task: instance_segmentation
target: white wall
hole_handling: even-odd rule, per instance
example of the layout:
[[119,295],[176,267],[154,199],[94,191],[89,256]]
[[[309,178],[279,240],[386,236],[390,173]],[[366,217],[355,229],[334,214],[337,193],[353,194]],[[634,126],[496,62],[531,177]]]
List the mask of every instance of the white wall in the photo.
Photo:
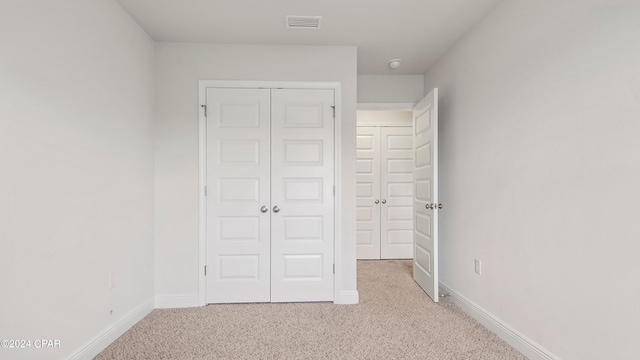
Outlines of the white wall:
[[412,111],[400,111],[378,110],[359,110],[356,112],[357,120],[357,126],[413,126],[413,115]]
[[[0,7],[0,282],[0,339],[32,340],[30,349],[0,349],[0,359],[62,359],[75,354],[135,310],[151,311],[153,295],[153,65],[153,42],[113,0],[63,0],[59,1],[7,0]],[[35,339],[60,339],[60,349],[36,349]],[[115,288],[109,290],[108,273],[114,273]]]
[[[591,0],[569,2],[516,0],[503,2],[425,75],[425,89],[441,88],[440,119],[440,200],[446,206],[441,212],[441,281],[562,359],[639,359],[638,337],[640,285],[640,220],[640,36],[640,5],[637,1]],[[474,275],[474,258],[482,259],[482,276]]]
[[360,75],[357,78],[358,84],[357,103],[418,103],[424,96],[424,75]]
[[197,44],[157,42],[156,47],[156,125],[155,132],[156,210],[156,241],[155,288],[159,303],[165,305],[178,304],[195,306],[198,292],[198,223],[198,80],[339,81],[342,85],[342,216],[342,249],[344,257],[336,268],[343,271],[339,286],[344,291],[355,291],[355,171],[356,47],[264,46]]

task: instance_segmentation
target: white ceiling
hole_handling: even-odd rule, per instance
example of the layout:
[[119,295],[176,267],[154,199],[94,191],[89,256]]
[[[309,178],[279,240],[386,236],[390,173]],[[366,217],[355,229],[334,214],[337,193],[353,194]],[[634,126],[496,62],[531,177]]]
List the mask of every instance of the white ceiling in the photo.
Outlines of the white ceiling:
[[[499,0],[299,0],[117,0],[123,7],[149,34],[155,41],[200,42],[231,44],[349,45],[358,46],[358,74],[364,75],[383,74],[422,74],[458,39],[483,17]],[[285,15],[323,15],[321,30],[285,30]],[[403,59],[400,69],[390,70],[387,66],[388,60],[396,58]]]

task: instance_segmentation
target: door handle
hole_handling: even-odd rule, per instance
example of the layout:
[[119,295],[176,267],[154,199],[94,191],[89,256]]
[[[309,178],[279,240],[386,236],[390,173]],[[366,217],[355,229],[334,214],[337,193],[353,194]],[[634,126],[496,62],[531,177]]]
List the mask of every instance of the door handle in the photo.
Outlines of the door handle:
[[443,204],[441,203],[438,204],[438,209],[442,209],[443,208]]
[[281,209],[277,206],[275,206],[274,205],[273,210],[274,213],[278,213],[280,210]]
[[434,208],[434,204],[432,203],[427,203],[425,206],[426,209],[430,209],[433,210]]
[[381,203],[382,201],[382,204],[386,204],[387,200],[386,202],[386,199],[382,199]]
[[381,202],[379,200],[375,200],[374,202],[375,204],[379,204]]
[[262,206],[260,210],[262,213],[266,213],[268,211],[268,207],[266,206]]

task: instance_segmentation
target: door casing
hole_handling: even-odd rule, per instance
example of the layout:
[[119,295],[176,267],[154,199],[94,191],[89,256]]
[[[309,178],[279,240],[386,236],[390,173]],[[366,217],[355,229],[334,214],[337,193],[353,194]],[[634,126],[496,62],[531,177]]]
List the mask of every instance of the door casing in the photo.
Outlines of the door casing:
[[245,81],[223,80],[199,80],[199,101],[198,105],[199,121],[199,242],[198,269],[198,306],[206,306],[206,283],[205,270],[207,254],[207,213],[205,189],[206,183],[206,122],[205,109],[207,88],[272,88],[295,89],[329,89],[334,90],[335,119],[334,128],[334,182],[335,186],[334,209],[334,262],[335,266],[334,283],[334,303],[341,303],[341,298],[339,292],[342,273],[341,226],[341,155],[341,86],[339,82],[306,82],[284,81]]

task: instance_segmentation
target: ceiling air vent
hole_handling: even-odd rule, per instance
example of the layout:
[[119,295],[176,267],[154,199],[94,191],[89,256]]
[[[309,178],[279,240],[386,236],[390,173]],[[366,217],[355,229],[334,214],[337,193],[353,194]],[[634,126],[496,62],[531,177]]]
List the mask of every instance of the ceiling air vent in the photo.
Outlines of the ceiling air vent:
[[322,17],[320,16],[297,16],[287,15],[285,18],[286,29],[320,29]]

